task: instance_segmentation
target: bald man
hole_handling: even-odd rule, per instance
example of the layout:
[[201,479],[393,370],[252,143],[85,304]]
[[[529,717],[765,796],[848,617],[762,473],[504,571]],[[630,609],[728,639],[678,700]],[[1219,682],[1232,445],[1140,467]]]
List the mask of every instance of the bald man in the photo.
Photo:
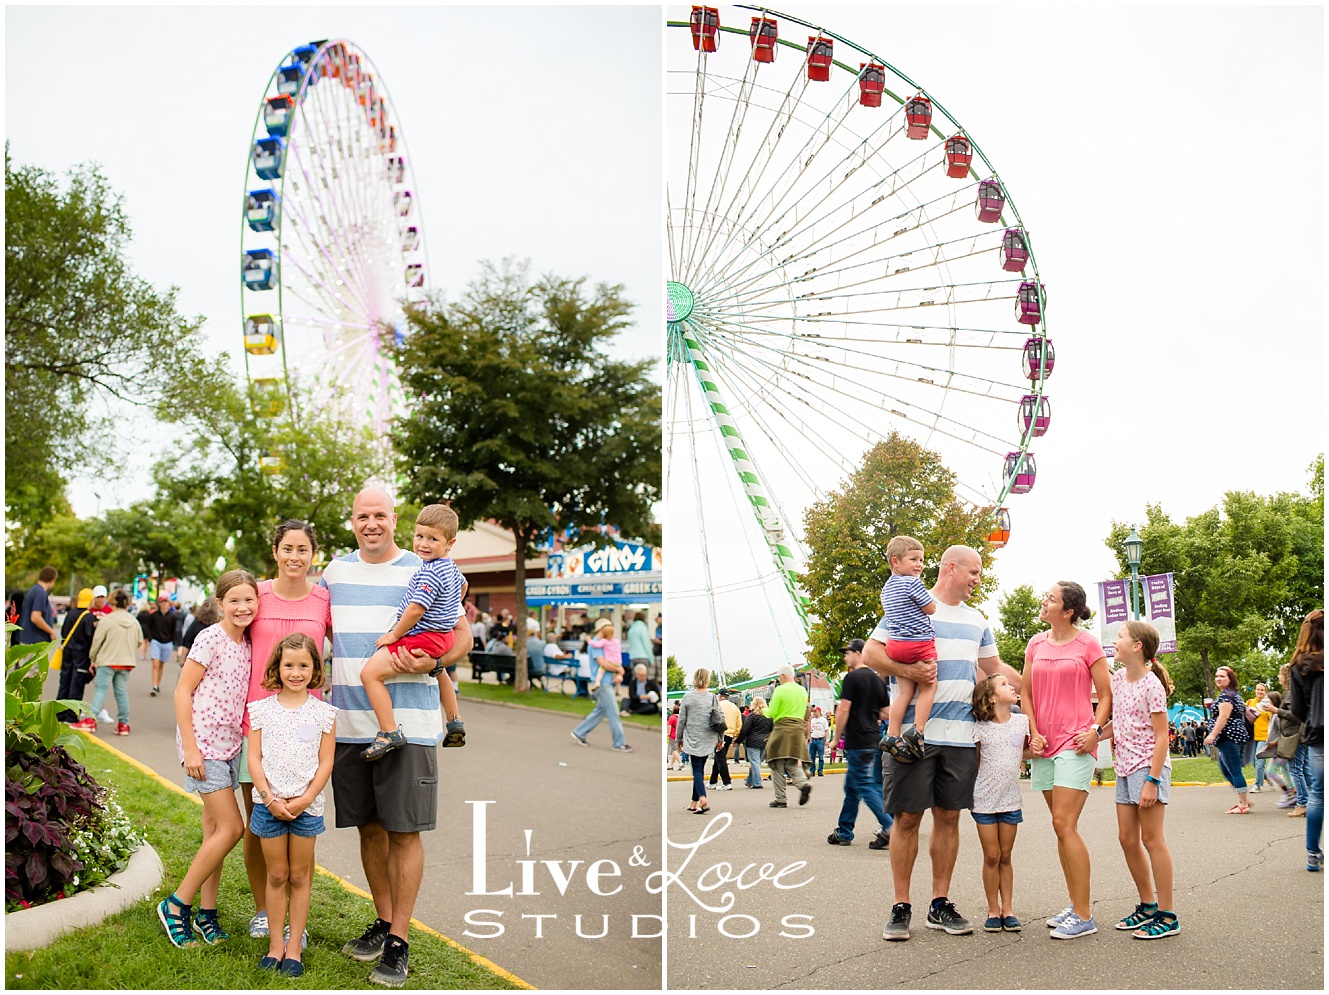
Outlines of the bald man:
[[394,713],[407,736],[407,745],[376,762],[366,762],[360,754],[379,730],[359,675],[379,636],[393,628],[408,584],[423,560],[413,552],[400,549],[394,539],[396,519],[392,497],[379,488],[366,488],[354,498],[350,523],[359,549],[328,564],[322,579],[330,594],[332,626],[331,701],[338,709],[332,779],[338,828],[355,827],[359,830],[361,858],[378,917],[361,936],[347,943],[342,950],[357,961],[379,961],[369,979],[375,983],[399,988],[407,976],[408,928],[425,867],[420,832],[435,829],[438,787],[437,748],[444,735],[438,679],[447,680],[441,668],[465,656],[473,643],[464,613],[458,617],[453,648],[439,661],[418,650],[398,654],[393,663],[400,675],[391,685]]
[[[1000,661],[992,633],[982,613],[966,604],[980,581],[982,566],[979,554],[966,546],[951,546],[943,553],[937,582],[931,592],[938,605],[932,617],[938,660],[904,664],[891,660],[886,651],[887,633],[881,622],[864,647],[862,660],[884,678],[907,677],[919,684],[937,681],[924,756],[913,764],[901,764],[888,754],[884,759],[884,810],[895,817],[890,842],[895,904],[882,936],[888,940],[909,940],[911,915],[910,882],[918,848],[918,833],[924,811],[932,811],[931,851],[933,894],[926,925],[957,936],[973,932],[971,923],[958,913],[946,895],[958,852],[960,810],[972,807],[977,765],[973,735],[972,695],[980,670],[986,676],[1002,673],[1018,691],[1021,674]],[[912,702],[903,722],[913,723]]]

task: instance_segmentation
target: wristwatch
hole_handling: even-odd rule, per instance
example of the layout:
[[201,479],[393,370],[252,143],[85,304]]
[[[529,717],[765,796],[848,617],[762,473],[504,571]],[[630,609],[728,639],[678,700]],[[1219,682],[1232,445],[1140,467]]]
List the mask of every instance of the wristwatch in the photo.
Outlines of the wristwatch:
[[1156,786],[1161,786],[1161,782],[1159,778],[1154,777],[1152,774],[1147,774],[1145,780],[1148,782],[1152,783]]
[[441,659],[429,673],[429,677],[438,678],[443,673],[446,668],[444,666]]
[[1097,737],[1101,738],[1103,726],[1096,724],[1095,723],[1092,727]]

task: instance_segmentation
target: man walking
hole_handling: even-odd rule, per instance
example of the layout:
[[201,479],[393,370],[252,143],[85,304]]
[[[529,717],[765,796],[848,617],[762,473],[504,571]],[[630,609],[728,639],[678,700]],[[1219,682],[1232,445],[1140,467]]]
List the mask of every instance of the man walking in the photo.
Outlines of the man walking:
[[151,660],[152,684],[150,695],[155,697],[160,693],[163,674],[164,663],[174,657],[178,636],[177,627],[178,615],[173,611],[169,598],[163,594],[156,600],[156,611],[148,613],[143,623],[143,630],[145,634],[144,650]]
[[54,626],[56,614],[49,597],[57,576],[56,568],[48,565],[42,568],[36,581],[24,596],[19,622],[19,644],[32,645],[53,641],[56,635]]
[[363,691],[359,672],[375,650],[375,640],[392,628],[410,580],[423,561],[413,552],[401,550],[393,540],[396,521],[392,497],[380,489],[361,490],[352,504],[351,525],[359,549],[328,564],[321,582],[329,589],[333,635],[331,701],[338,709],[332,781],[338,828],[357,827],[360,838],[360,855],[378,918],[359,937],[347,943],[342,950],[357,961],[380,961],[369,977],[375,983],[400,988],[408,972],[408,928],[425,869],[421,832],[435,829],[438,791],[437,748],[444,735],[438,681],[445,667],[466,655],[471,645],[465,614],[458,615],[453,648],[439,661],[418,650],[393,657],[400,676],[387,683],[398,725],[406,732],[408,745],[375,762],[364,761],[361,753],[375,738],[379,725]]
[[648,675],[654,663],[654,653],[649,630],[646,621],[646,612],[640,611],[635,614],[634,620],[629,627],[627,635],[627,647],[631,665],[635,671],[638,666],[645,667]]
[[[887,631],[879,624],[864,648],[864,661],[882,677],[901,676],[913,679],[916,685],[937,681],[924,756],[912,764],[901,764],[892,757],[884,758],[884,806],[894,817],[890,843],[895,903],[882,935],[886,940],[909,940],[911,918],[910,881],[917,854],[919,829],[924,811],[931,809],[932,900],[927,916],[927,926],[956,935],[972,933],[972,924],[959,914],[947,896],[958,851],[960,810],[971,808],[977,768],[973,736],[972,696],[980,668],[986,676],[1001,673],[1019,690],[1020,674],[999,660],[994,638],[983,614],[965,604],[981,580],[981,557],[973,549],[953,545],[943,553],[937,582],[931,592],[938,605],[932,617],[939,659],[904,665],[890,659],[886,651]],[[906,725],[913,722],[912,703],[904,716]]]
[[844,739],[847,768],[844,785],[844,800],[837,827],[826,839],[830,845],[849,846],[854,837],[854,828],[860,803],[866,804],[880,827],[875,837],[868,845],[869,849],[886,850],[889,845],[889,834],[893,820],[883,807],[882,751],[877,747],[881,737],[880,723],[886,709],[888,697],[887,685],[875,671],[864,665],[862,655],[864,640],[855,638],[842,648],[848,671],[842,683],[840,699],[835,710],[835,726]]
[[772,695],[765,715],[774,723],[766,745],[766,758],[775,795],[770,808],[786,808],[786,774],[799,792],[799,805],[805,805],[813,788],[803,769],[810,731],[810,710],[807,691],[796,681],[793,667],[784,663],[777,671],[779,684]]
[[[712,757],[713,764],[709,782],[710,787],[726,791],[732,790],[731,776],[728,765],[729,750],[742,727],[742,712],[730,699],[729,689],[721,688],[718,695],[719,706],[726,722],[726,728]],[[717,788],[717,780],[722,782]]]

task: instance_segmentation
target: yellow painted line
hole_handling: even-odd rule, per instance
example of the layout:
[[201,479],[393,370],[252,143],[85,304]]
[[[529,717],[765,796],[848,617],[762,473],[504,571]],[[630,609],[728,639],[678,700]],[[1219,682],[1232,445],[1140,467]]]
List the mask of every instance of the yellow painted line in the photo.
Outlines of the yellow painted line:
[[[411,924],[421,931],[442,940],[446,944],[467,955],[474,963],[525,990],[539,990],[534,986],[479,954],[467,948],[416,919],[412,917]],[[80,730],[92,742],[117,758],[138,770],[168,789],[189,799],[201,807],[203,803],[200,797],[167,779],[148,766],[85,731]],[[320,865],[315,864],[316,872],[332,879],[348,892],[372,901],[372,895]]]

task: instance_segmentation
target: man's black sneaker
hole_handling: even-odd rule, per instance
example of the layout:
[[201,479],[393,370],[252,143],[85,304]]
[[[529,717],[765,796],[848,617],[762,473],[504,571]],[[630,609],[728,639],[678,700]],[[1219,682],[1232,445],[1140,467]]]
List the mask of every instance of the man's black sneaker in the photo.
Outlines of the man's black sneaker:
[[838,830],[833,830],[827,837],[828,844],[836,846],[847,846],[851,845],[851,841],[845,839],[839,835]]
[[408,973],[408,943],[396,936],[389,934],[385,939],[381,960],[371,973],[369,980],[373,983],[389,987],[400,987],[405,983]]
[[888,850],[889,846],[889,832],[878,831],[873,840],[868,843],[868,848],[872,850]]
[[927,928],[941,929],[952,935],[966,935],[972,933],[972,925],[970,921],[960,916],[951,902],[943,899],[939,902],[935,902],[930,908],[926,920]]
[[891,916],[883,931],[883,939],[890,941],[908,940],[910,935],[911,906],[907,903],[898,903],[892,906]]
[[350,941],[343,946],[342,952],[356,960],[366,962],[377,960],[383,953],[385,939],[391,927],[390,923],[380,919],[375,919],[360,937]]

